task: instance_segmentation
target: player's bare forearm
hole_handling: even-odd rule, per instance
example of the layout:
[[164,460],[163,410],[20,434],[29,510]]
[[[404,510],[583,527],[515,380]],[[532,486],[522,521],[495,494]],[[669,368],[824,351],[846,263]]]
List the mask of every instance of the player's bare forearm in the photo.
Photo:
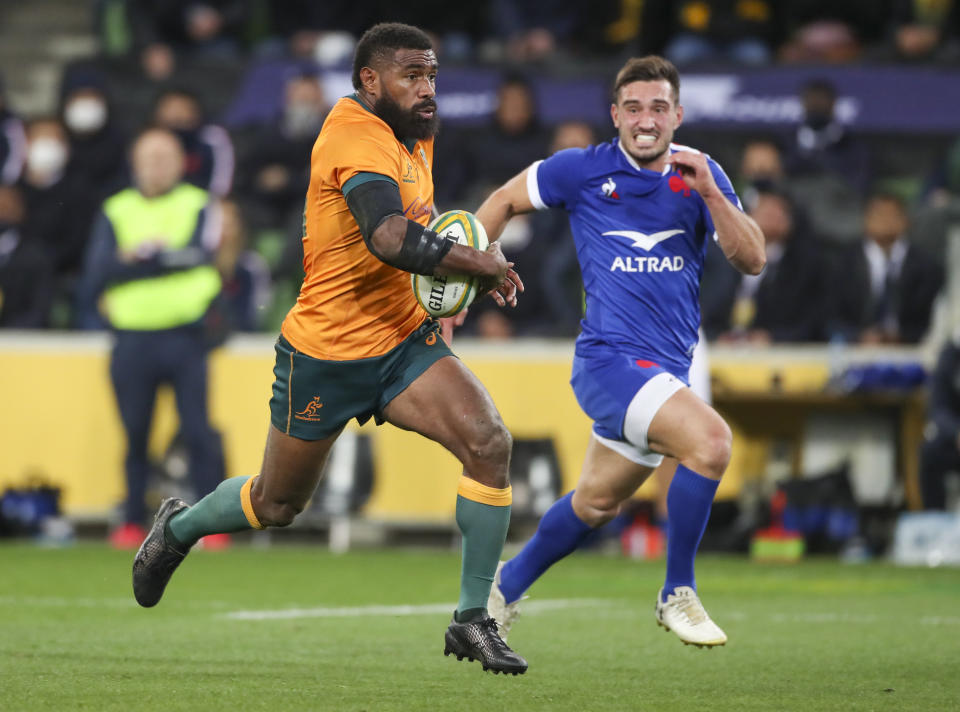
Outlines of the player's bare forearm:
[[727,197],[719,192],[704,199],[711,215],[717,234],[718,243],[727,259],[738,271],[747,274],[759,274],[766,264],[765,239],[761,230],[754,220],[731,203]]
[[476,217],[483,225],[488,237],[491,242],[497,240],[511,217],[533,211],[534,207],[529,198],[527,187],[527,173],[531,169],[527,168],[512,178],[489,196],[475,213]]
[[481,277],[492,277],[505,274],[506,262],[501,253],[498,258],[492,253],[481,251],[465,245],[454,244],[438,265],[435,272],[436,275],[469,275]]
[[741,272],[749,274],[760,274],[766,262],[764,236],[754,220],[737,208],[719,188],[704,154],[692,151],[677,151],[666,159],[667,163],[680,173],[687,185],[698,192],[708,208],[717,233],[718,241],[724,254],[732,265]]

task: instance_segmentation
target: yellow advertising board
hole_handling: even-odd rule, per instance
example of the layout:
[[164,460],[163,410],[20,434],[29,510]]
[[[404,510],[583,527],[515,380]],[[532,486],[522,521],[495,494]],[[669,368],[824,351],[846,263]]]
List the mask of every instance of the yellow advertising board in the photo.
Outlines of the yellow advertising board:
[[[104,334],[34,334],[0,333],[0,439],[0,490],[42,481],[61,487],[64,511],[75,516],[104,517],[123,499],[124,442],[108,374],[110,337]],[[480,342],[460,340],[454,350],[488,388],[516,442],[547,442],[560,475],[559,492],[575,486],[590,432],[590,420],[580,411],[568,382],[574,345],[569,341]],[[350,431],[368,437],[374,484],[362,512],[373,519],[449,522],[454,512],[459,463],[441,447],[416,434],[370,423],[361,428],[351,424]],[[268,404],[273,376],[273,339],[266,336],[237,337],[213,354],[210,363],[210,411],[215,426],[222,432],[229,475],[253,474],[259,470],[269,419]],[[711,358],[711,372],[718,396],[732,388],[740,392],[773,392],[789,400],[791,394],[822,390],[828,374],[822,349],[749,352],[717,350]],[[717,494],[720,499],[736,496],[745,477],[762,476],[766,454],[766,440],[743,432],[734,418],[734,456]],[[159,459],[178,430],[172,391],[164,388],[158,397],[150,447],[151,456]],[[655,484],[651,481],[641,489],[640,496],[653,496]]]

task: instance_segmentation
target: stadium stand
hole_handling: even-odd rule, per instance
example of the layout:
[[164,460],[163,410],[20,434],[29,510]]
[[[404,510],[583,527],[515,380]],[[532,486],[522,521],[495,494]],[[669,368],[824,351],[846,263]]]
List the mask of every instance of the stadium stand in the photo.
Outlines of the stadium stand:
[[[466,16],[445,3],[426,2],[415,12],[385,3],[270,3],[263,0],[208,1],[206,14],[182,14],[186,2],[158,4],[136,0],[41,0],[0,6],[0,72],[5,78],[0,107],[0,169],[12,189],[0,194],[0,327],[73,329],[76,261],[88,236],[91,207],[126,181],[125,138],[148,122],[158,96],[173,89],[198,99],[221,147],[234,145],[238,162],[233,188],[225,176],[214,189],[227,195],[235,218],[219,264],[233,302],[228,307],[232,329],[273,334],[300,286],[299,215],[311,136],[336,97],[350,93],[349,67],[353,39],[375,20],[415,21],[435,34],[440,54],[439,112],[445,124],[437,143],[436,175],[438,207],[475,209],[488,188],[547,152],[556,129],[571,125],[600,141],[609,139],[609,83],[623,57],[661,50],[681,63],[685,122],[678,139],[705,149],[730,171],[749,209],[760,185],[784,192],[794,213],[790,243],[806,247],[796,270],[809,270],[781,298],[818,300],[826,274],[841,276],[846,252],[861,239],[864,201],[876,189],[900,195],[910,215],[907,239],[946,266],[947,279],[931,309],[930,326],[908,340],[920,344],[895,356],[928,364],[960,317],[954,263],[960,254],[960,113],[951,97],[960,97],[960,4],[862,0],[791,3],[787,12],[777,3],[593,2],[587,15],[569,3],[529,3],[507,0],[471,3]],[[463,330],[475,339],[496,335],[523,351],[523,337],[564,337],[575,335],[579,295],[575,262],[569,251],[539,251],[518,237],[517,251],[535,289],[527,306],[504,324],[476,308]],[[704,287],[708,337],[732,333],[731,314],[739,287],[708,261]],[[822,324],[772,339],[790,349],[796,341],[816,342],[817,389],[831,380],[842,346]],[[67,146],[63,164],[44,177],[39,147],[31,170],[28,155],[42,137],[47,151],[58,142]],[[553,214],[536,215],[526,228],[534,238],[566,230]],[[574,476],[571,444],[562,440],[556,459],[564,483]],[[391,513],[375,483],[364,510]],[[23,335],[0,332],[0,353],[12,348]],[[761,386],[776,389],[794,377],[787,369]],[[766,363],[789,353],[755,345]],[[68,506],[97,510],[103,503],[67,498]],[[362,508],[355,497],[349,507],[329,510],[339,516]],[[724,345],[717,345],[716,364],[725,363]],[[18,145],[20,119],[26,122],[25,141]],[[916,431],[910,438],[898,448],[917,447]],[[27,170],[14,170],[17,149]],[[894,409],[915,407],[906,395]],[[748,4],[752,14],[730,17]],[[228,458],[240,451],[227,442]]]

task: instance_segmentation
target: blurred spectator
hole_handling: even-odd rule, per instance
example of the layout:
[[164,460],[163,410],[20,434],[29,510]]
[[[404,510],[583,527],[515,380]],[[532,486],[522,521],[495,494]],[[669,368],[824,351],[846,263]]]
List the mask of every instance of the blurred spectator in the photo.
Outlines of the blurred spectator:
[[949,147],[933,173],[928,180],[926,200],[930,205],[942,207],[954,199],[960,198],[960,138],[956,138]]
[[679,66],[701,63],[722,62],[756,66],[769,64],[773,49],[780,41],[780,4],[771,0],[687,0],[678,3],[673,0],[645,0],[643,22],[646,27],[654,28],[663,39],[663,46],[656,46],[648,50],[662,54]]
[[0,75],[0,185],[7,185],[15,183],[19,179],[26,157],[26,141],[22,121],[7,108],[2,75]]
[[857,60],[861,55],[864,48],[878,44],[882,39],[886,21],[887,0],[878,0],[793,0],[783,3],[784,22],[789,38],[781,47],[779,57],[781,61],[791,63],[847,63]]
[[98,202],[97,186],[91,183],[83,176],[69,173],[70,148],[66,130],[57,118],[38,118],[29,122],[26,129],[27,141],[27,163],[20,182],[26,208],[24,231],[44,246],[52,260],[57,274],[68,279],[76,276],[80,269],[83,254]]
[[23,230],[25,208],[20,189],[11,185],[0,185],[0,327],[15,328],[39,328],[46,327],[54,293],[53,280],[53,266],[45,247]]
[[437,150],[437,160],[442,163],[437,169],[436,184],[439,192],[437,199],[441,204],[451,200],[478,205],[482,197],[530,164],[546,155],[550,140],[549,134],[539,123],[534,92],[528,80],[516,73],[505,76],[497,91],[497,103],[491,121],[485,126],[460,132],[454,140],[455,144],[444,151]]
[[956,61],[960,56],[960,3],[955,0],[892,0],[887,52],[881,54],[879,58],[890,59],[901,62],[943,62]]
[[236,202],[229,200],[221,200],[222,228],[220,241],[214,263],[222,280],[221,307],[227,321],[229,330],[248,332],[257,330],[261,324],[270,294],[270,275],[268,266],[261,256],[247,249],[247,236],[241,212]]
[[952,226],[960,223],[960,137],[945,149],[934,170],[926,179],[922,199],[914,211],[910,233],[910,241],[925,250],[937,261],[942,263],[947,259],[948,237]]
[[241,160],[237,189],[254,229],[282,225],[288,222],[292,213],[301,214],[310,176],[310,160],[312,148],[329,108],[319,78],[312,74],[296,74],[287,80],[284,90],[284,102],[281,115],[269,124],[257,126],[250,146]]
[[[759,186],[749,212],[764,233],[767,263],[760,275],[744,275],[729,267],[725,260],[712,259],[705,266],[702,294],[703,311],[702,322],[708,338],[726,341],[747,341],[759,344],[775,342],[808,342],[824,340],[828,271],[822,248],[812,236],[801,228],[792,204],[786,193],[771,187]],[[719,252],[719,248],[712,244],[707,248]]]
[[933,303],[944,281],[943,268],[919,248],[907,242],[905,235],[909,226],[908,214],[902,200],[893,194],[877,193],[868,200],[864,216],[864,234],[862,242],[848,247],[840,259],[838,272],[832,281],[834,294],[829,313],[832,317],[831,334],[849,341],[871,344],[880,343],[917,343],[925,335],[930,323]]
[[[299,58],[324,58],[326,50],[321,46],[324,39],[344,33],[358,38],[366,28],[377,20],[370,3],[341,3],[317,2],[315,0],[284,0],[268,3],[268,20],[267,37],[260,42],[256,52],[262,55],[277,55],[284,54]],[[320,64],[337,64],[334,60]]]
[[249,4],[246,0],[173,0],[129,0],[125,7],[125,15],[135,45],[140,48],[160,46],[169,48],[173,54],[191,55],[208,54],[234,58],[240,51],[242,37],[248,20]]
[[808,82],[802,89],[803,118],[792,134],[788,136],[785,151],[786,172],[790,179],[791,192],[800,205],[809,210],[816,233],[839,242],[854,240],[858,229],[860,200],[868,191],[871,180],[870,156],[866,145],[851,133],[836,113],[837,95],[835,87],[826,80],[819,79]]
[[737,193],[742,199],[745,205],[753,205],[759,187],[785,185],[785,174],[782,154],[778,145],[774,140],[767,138],[749,140],[743,147],[739,168],[739,172],[734,181]]
[[99,298],[103,316],[116,335],[109,370],[128,443],[125,464],[127,491],[122,525],[111,533],[110,541],[117,548],[137,548],[144,537],[145,496],[148,474],[147,445],[157,388],[162,383],[173,384],[182,433],[189,453],[189,469],[198,497],[208,494],[223,480],[224,468],[218,435],[209,422],[207,411],[207,347],[201,322],[222,286],[212,259],[220,234],[220,212],[206,192],[182,181],[186,156],[174,133],[153,127],[138,135],[130,152],[134,185],[110,197],[103,205],[87,255],[82,296],[88,305]]
[[232,141],[227,131],[219,125],[208,123],[198,96],[184,88],[165,90],[157,97],[152,114],[154,123],[175,133],[182,143],[185,153],[185,180],[218,196],[225,196],[230,192],[234,174],[234,153]]
[[493,34],[504,43],[508,60],[515,62],[538,62],[552,56],[559,45],[565,45],[579,30],[583,19],[580,5],[562,0],[541,0],[535,3],[524,0],[491,0],[490,12]]
[[[472,309],[466,327],[481,338],[504,339],[520,336],[571,336],[576,334],[583,309],[582,280],[568,217],[564,210],[551,209],[514,217],[508,223],[499,240],[508,260],[515,262],[525,285],[525,292],[519,297],[517,307],[509,310],[497,308],[491,300],[482,300]],[[564,149],[587,147],[595,142],[594,130],[583,122],[565,122],[555,128],[550,149],[551,154]]]
[[960,334],[956,334],[942,348],[927,388],[929,395],[926,425],[924,431],[924,442],[921,449],[920,478],[924,509],[944,510],[947,505],[947,481],[949,477],[960,478]]
[[866,146],[851,133],[836,112],[837,98],[836,88],[827,80],[817,79],[809,82],[803,86],[800,93],[803,107],[803,118],[795,130],[788,145],[786,161],[788,174],[800,176],[807,175],[834,175],[848,182],[860,191],[865,191],[868,187],[870,176],[869,156]]
[[67,131],[70,147],[69,173],[98,190],[97,202],[123,187],[127,181],[126,154],[127,137],[116,121],[107,94],[105,77],[94,70],[79,68],[66,73],[61,87],[60,116]]
[[[492,5],[488,2],[452,3],[446,0],[420,0],[415,3],[402,4],[389,0],[377,0],[372,4],[375,15],[380,20],[400,22],[422,27],[432,36],[442,66],[470,61],[489,37],[490,24],[500,27],[497,15],[497,0]],[[520,14],[527,14],[535,3],[523,2]],[[516,19],[515,8],[510,8],[511,22]],[[584,35],[585,28],[581,25],[578,29],[578,36]],[[507,5],[518,4],[508,0]]]

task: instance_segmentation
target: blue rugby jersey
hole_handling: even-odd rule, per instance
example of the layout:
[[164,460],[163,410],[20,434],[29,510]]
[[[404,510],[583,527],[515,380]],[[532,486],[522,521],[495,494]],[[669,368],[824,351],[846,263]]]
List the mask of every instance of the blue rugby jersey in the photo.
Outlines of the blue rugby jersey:
[[[707,239],[715,235],[708,209],[699,194],[688,187],[676,171],[660,173],[642,168],[614,141],[582,149],[566,149],[530,166],[527,183],[530,200],[537,209],[556,207],[568,211],[586,293],[586,311],[577,345],[578,352],[596,341],[607,343],[633,356],[652,360],[685,379],[700,325],[699,290]],[[716,162],[706,156],[718,187],[739,209],[743,209],[726,174]],[[670,152],[693,149],[671,143]]]

